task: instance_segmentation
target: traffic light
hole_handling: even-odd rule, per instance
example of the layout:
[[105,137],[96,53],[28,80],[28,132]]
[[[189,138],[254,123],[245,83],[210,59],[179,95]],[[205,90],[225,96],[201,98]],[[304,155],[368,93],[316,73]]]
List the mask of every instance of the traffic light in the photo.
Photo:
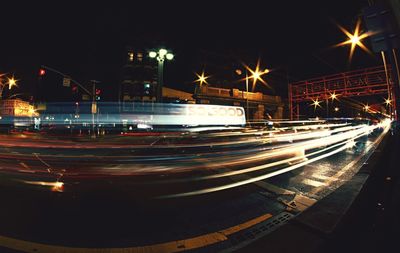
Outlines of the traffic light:
[[144,86],[144,94],[149,95],[150,93],[151,85],[149,83],[145,83]]
[[71,90],[73,93],[77,93],[78,91],[78,86],[76,84],[72,84],[71,86]]
[[44,76],[46,74],[46,70],[41,68],[40,70],[39,68],[39,76]]
[[100,91],[100,89],[96,89],[95,92],[95,99],[96,101],[100,100],[101,89]]

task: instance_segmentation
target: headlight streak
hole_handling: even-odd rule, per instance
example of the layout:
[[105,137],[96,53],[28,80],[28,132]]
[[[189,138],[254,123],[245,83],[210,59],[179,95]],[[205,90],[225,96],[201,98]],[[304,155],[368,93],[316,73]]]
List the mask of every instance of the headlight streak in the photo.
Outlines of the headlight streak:
[[[127,144],[123,145],[117,145],[110,143],[98,145],[97,149],[116,148],[115,155],[88,155],[64,155],[60,149],[53,154],[40,154],[41,158],[53,166],[55,177],[59,171],[63,171],[63,178],[77,179],[81,178],[121,176],[160,175],[166,175],[171,173],[194,172],[208,173],[196,177],[190,176],[177,181],[172,178],[166,178],[165,183],[178,182],[187,182],[221,178],[231,176],[259,171],[293,162],[299,162],[305,159],[313,160],[315,156],[336,148],[341,149],[342,145],[346,147],[354,146],[354,140],[368,134],[378,127],[386,128],[390,123],[390,119],[377,125],[370,126],[366,125],[332,124],[315,124],[315,131],[308,130],[296,132],[278,132],[281,128],[245,132],[246,136],[244,140],[241,135],[245,130],[241,129],[237,132],[227,132],[229,136],[235,136],[235,138],[220,141],[219,137],[224,137],[223,133],[205,133],[176,138],[172,136],[171,140],[177,140],[177,143],[166,143],[152,146]],[[46,171],[30,155],[19,153],[2,153],[0,157],[9,160],[17,159],[23,161],[27,161],[30,167],[30,171],[21,170],[9,163],[2,162],[1,170],[5,171],[9,170],[23,174],[37,173],[36,178]],[[35,141],[22,139],[13,142],[6,138],[0,142],[19,147],[26,145],[30,148],[36,149]],[[121,147],[125,149],[134,149],[140,151],[137,155],[130,155],[118,154]],[[93,145],[89,142],[76,145],[64,145],[62,141],[58,148],[72,147],[77,149],[84,145]],[[40,140],[37,142],[44,142],[45,146],[58,145],[56,140]],[[211,192],[223,190],[225,186],[211,188]],[[53,187],[56,192],[64,187],[57,184]],[[146,185],[160,182],[147,180]],[[172,153],[167,150],[175,147],[177,151]],[[69,161],[75,161],[72,167],[68,165]],[[227,189],[239,186],[229,184]],[[309,154],[305,153],[308,149],[313,151]],[[323,128],[327,125],[330,125],[331,129]],[[196,148],[187,151],[186,148]],[[179,141],[183,140],[184,144]]]
[[[354,139],[351,141],[345,141],[311,153],[307,154],[303,156],[297,156],[290,158],[262,165],[249,168],[237,170],[234,170],[227,172],[206,176],[187,178],[189,179],[181,179],[166,181],[168,182],[162,181],[155,181],[147,182],[151,184],[183,182],[204,180],[213,179],[232,176],[253,172],[266,169],[280,165],[285,164],[303,159],[308,159],[308,157],[314,156],[320,153],[326,152],[328,150],[347,144],[352,144],[353,146]],[[356,139],[366,134],[362,134],[354,138]],[[347,145],[348,149],[351,146]],[[299,151],[303,151],[300,148]]]
[[[198,195],[220,191],[237,187],[252,183],[263,180],[285,173],[302,167],[316,161],[320,160],[338,153],[344,150],[349,148],[354,142],[354,140],[368,134],[370,131],[379,127],[385,127],[385,133],[387,132],[388,128],[387,122],[383,122],[383,123],[376,126],[365,126],[365,129],[354,130],[358,133],[354,137],[342,142],[342,146],[332,151],[310,159],[304,161],[294,165],[272,172],[268,173],[245,180],[233,183],[220,186],[214,187],[198,190],[182,193],[173,194],[156,197],[161,199],[168,198],[174,198],[192,196]],[[256,167],[244,169],[248,172],[259,169],[265,169],[261,166],[256,166]],[[340,146],[339,144],[334,146]]]
[[157,197],[161,199],[171,198],[184,197],[198,195],[215,192],[233,188],[263,180],[285,173],[296,169],[304,166],[310,163],[317,161],[335,154],[347,149],[347,145],[345,145],[335,150],[330,152],[308,160],[295,165],[290,166],[286,168],[260,176],[238,182],[217,187],[209,188],[190,192],[174,194],[162,196]]
[[[132,164],[125,164],[115,167],[106,167],[102,164],[97,165],[101,171],[113,174],[121,174],[122,172],[128,175],[151,173],[150,174],[161,172],[179,172],[200,169],[204,169],[204,161],[211,162],[205,166],[209,169],[221,167],[241,165],[251,162],[255,162],[267,159],[275,158],[287,155],[291,155],[301,149],[305,150],[328,145],[341,140],[338,135],[333,136],[335,137],[324,139],[321,143],[321,139],[278,146],[274,145],[255,149],[245,149],[237,151],[227,151],[223,152],[219,151],[197,155],[181,156],[183,155],[168,157],[171,155],[154,157],[141,157],[133,158],[131,155],[128,160],[119,158],[119,162],[128,162]],[[293,134],[289,134],[291,139],[297,141],[309,138],[318,138],[329,135],[328,131],[323,130],[322,134],[320,131],[315,132],[297,133],[297,136]],[[259,141],[264,142],[269,142],[276,143],[283,139],[276,139],[274,135],[271,137],[267,136]],[[337,128],[330,131],[335,132],[342,130],[358,129],[364,126],[349,127]],[[137,164],[143,161],[159,162],[166,161],[166,164]],[[223,145],[237,145],[237,142],[228,142]],[[93,167],[88,168],[94,172],[91,173],[100,172]],[[218,143],[212,143],[210,144],[218,147]],[[48,159],[51,157],[42,155],[44,158]],[[177,163],[170,165],[174,159]],[[344,135],[343,138],[348,138],[350,135]],[[193,145],[183,146],[186,147],[193,147]],[[182,147],[178,145],[174,147]],[[165,148],[163,145],[159,147]],[[205,146],[211,145],[208,143]],[[82,159],[82,156],[77,157]],[[283,141],[286,141],[284,137]],[[172,146],[166,146],[170,148]],[[72,157],[66,157],[70,159]]]
[[[307,138],[300,136],[296,141],[313,137],[317,137],[321,138],[298,143],[286,145],[279,147],[270,147],[263,151],[258,149],[254,150],[258,153],[254,156],[253,150],[246,150],[238,152],[228,151],[229,156],[224,156],[220,157],[221,154],[196,158],[195,158],[190,161],[179,161],[179,164],[173,165],[168,164],[162,165],[156,168],[149,166],[146,170],[146,167],[142,167],[138,170],[139,164],[131,165],[127,165],[125,169],[132,169],[136,167],[135,172],[145,173],[146,171],[149,173],[155,173],[158,171],[163,171],[180,172],[200,169],[204,169],[204,158],[212,164],[207,164],[206,168],[210,169],[214,168],[232,166],[237,166],[252,162],[256,162],[268,159],[276,158],[295,153],[299,150],[307,150],[321,147],[333,144],[356,136],[360,133],[364,135],[370,131],[368,126],[356,126],[352,128],[354,130],[330,136],[327,133],[315,135],[307,136]],[[349,128],[345,127],[347,131]]]

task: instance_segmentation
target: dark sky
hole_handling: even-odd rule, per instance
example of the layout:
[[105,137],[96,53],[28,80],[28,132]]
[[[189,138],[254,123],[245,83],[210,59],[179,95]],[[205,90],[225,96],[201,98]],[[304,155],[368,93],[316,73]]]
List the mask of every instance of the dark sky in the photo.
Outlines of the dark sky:
[[[357,49],[353,62],[348,64],[348,48],[330,48],[335,44],[346,39],[334,22],[349,28],[353,27],[363,7],[367,6],[367,0],[292,1],[116,1],[61,1],[48,2],[44,1],[9,1],[13,4],[2,4],[1,21],[0,72],[14,73],[20,81],[22,91],[32,89],[37,79],[37,72],[41,64],[56,68],[82,82],[94,79],[102,81],[103,90],[113,98],[119,82],[121,68],[125,60],[125,46],[165,46],[173,51],[176,57],[173,62],[168,62],[165,68],[165,85],[189,91],[193,90],[194,72],[200,72],[203,66],[208,74],[212,74],[216,85],[229,64],[242,61],[254,66],[257,60],[261,58],[261,65],[275,70],[265,79],[274,87],[276,94],[286,95],[287,80],[292,81],[368,66],[379,65],[379,60]],[[208,73],[209,69],[218,73]],[[263,90],[269,94],[273,91]]]

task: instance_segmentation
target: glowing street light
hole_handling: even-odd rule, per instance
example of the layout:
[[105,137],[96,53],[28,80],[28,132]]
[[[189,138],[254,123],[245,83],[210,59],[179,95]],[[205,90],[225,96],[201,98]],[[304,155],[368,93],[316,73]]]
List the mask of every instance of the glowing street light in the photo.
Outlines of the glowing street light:
[[370,108],[370,106],[368,104],[364,106],[364,110],[368,112],[368,111]]
[[159,52],[154,51],[150,51],[149,53],[149,57],[152,58],[156,58],[158,62],[158,76],[157,95],[157,102],[162,102],[162,97],[163,77],[163,71],[164,63],[165,59],[170,60],[174,59],[174,55],[167,50],[163,48],[162,48],[157,51]]
[[330,99],[332,99],[332,101],[337,100],[338,95],[336,94],[334,93],[336,92],[330,94]]
[[209,78],[209,76],[205,76],[204,70],[200,76],[198,73],[195,73],[198,78],[199,79],[195,80],[195,82],[199,82],[199,86],[202,86],[203,82],[205,84],[209,84],[207,83],[207,79]]
[[315,100],[313,99],[312,98],[313,103],[310,105],[314,106],[314,111],[315,111],[317,107],[321,107],[320,103],[322,102],[320,101],[319,100],[318,96]]
[[[262,79],[262,75],[264,75],[270,72],[270,69],[260,70],[260,60],[258,60],[257,64],[255,69],[253,70],[247,65],[243,64],[246,69],[246,80],[249,79],[253,79],[252,91],[254,91],[257,81],[259,81],[265,85],[266,87],[271,88],[266,82],[266,81]],[[249,76],[247,75],[247,71],[250,72],[251,75]]]
[[339,111],[339,107],[335,107],[334,110],[336,112],[338,112]]
[[385,98],[385,102],[386,106],[387,106],[391,105],[391,101],[388,97],[386,100]]
[[370,50],[362,43],[362,40],[374,34],[370,32],[362,33],[360,31],[361,20],[359,19],[358,18],[354,32],[353,34],[352,34],[342,26],[338,25],[339,29],[349,38],[347,40],[340,43],[336,45],[336,47],[346,45],[351,45],[349,56],[349,61],[351,61],[353,55],[355,50],[356,46],[358,46],[365,51],[371,54],[372,54]]
[[12,78],[8,78],[8,86],[10,91],[12,87],[17,86],[17,79],[16,81],[14,77],[10,77]]
[[13,77],[6,77],[6,74],[0,74],[0,100],[2,97],[3,91],[6,86],[8,86],[9,91],[10,90],[14,87],[17,87],[17,80]]

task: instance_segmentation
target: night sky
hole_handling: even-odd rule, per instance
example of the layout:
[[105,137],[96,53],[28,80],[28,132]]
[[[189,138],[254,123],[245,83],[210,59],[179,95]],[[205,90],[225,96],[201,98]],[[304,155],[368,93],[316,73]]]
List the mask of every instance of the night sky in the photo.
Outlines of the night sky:
[[[265,78],[274,89],[256,88],[266,93],[286,96],[288,82],[354,69],[380,64],[378,56],[371,56],[357,49],[352,64],[348,63],[348,48],[331,48],[346,38],[334,23],[336,22],[349,29],[353,28],[363,7],[367,7],[367,1],[355,0],[325,1],[150,1],[110,1],[103,3],[96,1],[88,3],[69,1],[56,1],[50,2],[40,1],[15,1],[11,4],[2,4],[1,25],[0,73],[13,73],[20,82],[20,92],[29,92],[36,86],[38,69],[41,64],[57,69],[84,83],[92,79],[100,80],[106,100],[116,100],[117,89],[121,76],[121,69],[126,59],[126,46],[149,48],[163,46],[174,51],[175,60],[165,65],[165,85],[193,92],[195,73],[203,70],[212,76],[211,85],[218,87],[224,77],[233,73],[235,65],[240,66],[240,62],[244,62],[254,67],[257,59],[261,59],[261,67],[274,69],[272,73]],[[236,82],[231,85],[243,88],[243,84]]]

